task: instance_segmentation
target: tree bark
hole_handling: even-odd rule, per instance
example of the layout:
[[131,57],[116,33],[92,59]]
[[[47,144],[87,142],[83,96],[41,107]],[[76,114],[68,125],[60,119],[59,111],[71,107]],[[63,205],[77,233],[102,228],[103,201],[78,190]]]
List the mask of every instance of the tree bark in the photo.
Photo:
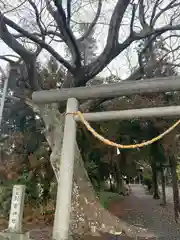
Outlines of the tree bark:
[[173,191],[173,195],[174,207],[174,211],[175,221],[178,222],[180,206],[179,201],[179,197],[178,180],[176,171],[176,167],[177,163],[176,160],[174,156],[170,156],[169,158],[169,162],[171,166],[172,183]]
[[[105,232],[116,233],[125,232],[127,236],[140,236],[145,237],[147,230],[130,225],[122,221],[113,215],[108,211],[102,207],[96,195],[87,173],[77,144],[76,145],[76,150],[74,172],[74,180],[72,196],[72,209],[71,216],[70,231],[79,235],[90,233],[98,234],[101,232]],[[46,128],[44,132],[47,140],[52,151],[50,158],[51,164],[56,175],[57,178],[59,169],[61,154],[61,150],[63,134],[64,120],[64,115],[59,113],[57,104],[48,104],[50,105],[39,106],[41,116],[44,121]]]
[[138,228],[134,226],[130,225],[119,219],[113,215],[108,211],[102,207],[96,195],[87,173],[84,167],[84,165],[78,146],[77,147],[75,162],[74,173],[74,184],[72,206],[72,215],[71,220],[72,218],[71,227],[72,231],[82,235],[89,232],[93,233],[108,232],[112,233],[123,232],[128,236],[132,237],[139,236],[146,236],[146,230]]
[[161,175],[161,179],[162,191],[162,205],[165,206],[166,204],[166,193],[165,188],[166,186],[164,173],[162,165],[161,167],[161,172],[160,170]]
[[152,170],[152,174],[153,188],[153,198],[156,199],[160,199],[158,185],[157,177],[156,164],[154,163],[153,162],[151,166]]

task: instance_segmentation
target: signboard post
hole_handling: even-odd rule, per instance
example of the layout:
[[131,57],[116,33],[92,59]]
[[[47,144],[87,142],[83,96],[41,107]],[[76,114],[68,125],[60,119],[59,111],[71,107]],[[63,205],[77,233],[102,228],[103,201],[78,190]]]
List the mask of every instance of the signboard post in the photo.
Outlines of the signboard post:
[[24,204],[25,190],[25,186],[23,185],[14,185],[13,190],[11,203],[11,207],[9,221],[8,229],[10,232],[21,233],[22,231],[22,224],[23,212]]

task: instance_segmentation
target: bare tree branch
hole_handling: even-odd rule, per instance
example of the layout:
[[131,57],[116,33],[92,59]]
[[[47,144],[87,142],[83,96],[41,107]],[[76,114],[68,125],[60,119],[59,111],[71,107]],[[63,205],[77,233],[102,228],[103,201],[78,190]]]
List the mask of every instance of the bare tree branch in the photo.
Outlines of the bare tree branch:
[[135,39],[138,40],[142,39],[146,37],[152,36],[152,35],[156,34],[157,36],[162,34],[168,31],[179,30],[180,30],[180,24],[176,25],[174,25],[174,26],[170,24],[171,25],[167,25],[159,28],[154,29],[148,28],[150,29],[144,29],[138,33],[135,33]]
[[[119,28],[121,24],[122,18],[129,4],[129,2],[127,1],[119,0],[116,5],[114,9],[114,11],[111,18],[107,40],[106,45],[103,51],[97,59],[85,67],[85,71],[86,75],[83,79],[83,84],[85,84],[89,79],[94,77],[95,76],[110,63],[112,59],[113,59],[118,55],[125,49],[134,41],[142,39],[153,36],[154,39],[158,36],[168,31],[175,30],[179,30],[180,28],[180,24],[172,26],[171,24],[158,28],[154,29],[150,26],[150,28],[147,24],[140,32],[136,32],[130,33],[129,37],[123,42],[121,43],[118,42],[119,30]],[[82,83],[82,79],[80,79],[76,81],[77,86],[80,86]]]
[[90,64],[89,65],[85,71],[89,73],[89,75],[91,78],[95,76],[98,73],[114,58],[122,51],[132,42],[131,38],[126,39],[126,41],[122,43],[124,44],[119,44],[118,40],[119,34],[119,29],[125,12],[130,2],[130,0],[118,0],[118,1],[114,9],[113,13],[111,17],[110,23],[107,40],[104,50],[98,58]]
[[67,25],[70,25],[71,15],[71,4],[72,0],[67,0],[67,21],[66,19]]
[[[62,42],[61,38],[62,38],[61,34],[59,32],[51,30],[46,30],[48,31],[44,32],[44,36],[47,36],[52,35],[57,37],[61,39],[58,39],[58,42]],[[16,39],[24,37],[24,35],[19,33],[20,34],[13,34],[13,35]],[[32,35],[34,35],[38,37],[41,37],[42,35],[42,34],[37,32],[33,32]]]
[[98,0],[98,6],[96,14],[93,20],[89,26],[89,27],[85,33],[84,32],[83,36],[78,39],[78,41],[82,41],[88,37],[91,33],[97,22],[101,13],[102,5],[102,0]]
[[53,0],[54,3],[57,8],[58,11],[54,11],[52,8],[50,3],[49,0],[47,0],[47,8],[55,20],[57,24],[63,38],[63,39],[69,48],[70,51],[72,55],[73,63],[78,67],[82,66],[81,65],[81,56],[79,50],[78,45],[75,38],[73,33],[71,29],[68,25],[66,21],[66,16],[61,3],[59,0]]
[[34,10],[35,13],[37,26],[39,27],[41,33],[42,39],[43,40],[45,40],[45,36],[44,35],[45,31],[41,23],[40,19],[40,15],[36,5],[32,0],[28,0],[28,1]]
[[[19,8],[25,4],[27,0],[24,0],[24,1],[20,3],[20,4],[15,7],[10,9],[7,11],[3,12],[3,14],[5,14],[17,11]],[[4,10],[5,8],[5,4],[3,4],[4,6]],[[2,0],[1,3],[3,2]]]
[[167,6],[161,9],[162,10],[158,12],[151,21],[151,26],[154,26],[159,17],[166,11],[175,7],[179,6],[179,3],[175,3],[178,2],[176,0],[172,0],[168,5],[167,3]]
[[31,87],[36,90],[40,90],[40,87],[37,80],[36,63],[36,56],[21,45],[12,35],[8,30],[5,23],[5,18],[0,12],[0,36],[3,41],[15,52],[22,57],[23,61],[25,62],[29,78],[29,80],[31,83]]
[[150,26],[154,26],[153,25],[152,23],[154,18],[156,14],[157,8],[159,4],[159,2],[162,0],[156,0],[156,1],[153,8],[150,21]]
[[[41,34],[42,40],[45,41],[45,35],[44,33],[45,31],[41,23],[40,19],[40,15],[35,3],[31,0],[28,0],[28,1],[34,10],[35,13],[37,26],[39,27]],[[35,54],[37,57],[40,53],[42,49],[43,48],[39,45],[37,45],[37,49]]]
[[[42,40],[35,36],[30,33],[22,28],[14,22],[4,16],[0,13],[0,20],[2,21],[9,26],[20,33],[24,36],[28,38],[32,41],[38,44],[43,48],[45,49],[61,63],[71,72],[73,72],[74,69],[69,62],[68,62],[63,58],[49,45]],[[22,56],[21,54],[18,55]],[[16,42],[19,44],[17,41]],[[15,38],[14,39],[15,41]]]
[[143,28],[143,29],[147,27],[148,27],[148,25],[145,20],[145,16],[144,5],[144,0],[139,0],[139,19],[140,23]]
[[130,25],[130,35],[133,35],[134,31],[133,29],[135,16],[136,11],[136,7],[137,5],[136,4],[132,4],[132,13]]

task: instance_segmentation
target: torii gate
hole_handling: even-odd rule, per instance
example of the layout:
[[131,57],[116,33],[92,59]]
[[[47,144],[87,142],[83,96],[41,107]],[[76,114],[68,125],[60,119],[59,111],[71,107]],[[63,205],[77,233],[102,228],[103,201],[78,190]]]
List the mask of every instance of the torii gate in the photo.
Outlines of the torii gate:
[[[75,151],[76,131],[76,123],[79,119],[78,117],[67,113],[73,113],[78,111],[78,100],[82,100],[123,96],[129,96],[134,94],[162,92],[167,92],[180,90],[180,77],[176,76],[171,77],[150,79],[135,81],[125,81],[118,84],[101,85],[97,86],[72,88],[68,89],[52,90],[38,91],[33,93],[32,98],[33,101],[38,104],[45,104],[55,102],[67,101],[66,113],[64,131],[64,135],[62,148],[61,163],[57,195],[57,200],[56,207],[57,209],[55,217],[54,236],[56,240],[68,240],[68,235],[70,218],[71,204],[71,198],[73,174]],[[89,121],[97,121],[119,119],[127,119],[135,117],[152,117],[175,116],[180,115],[180,106],[172,106],[168,107],[163,107],[151,108],[137,109],[118,111],[113,111],[90,113],[83,114],[84,118]]]

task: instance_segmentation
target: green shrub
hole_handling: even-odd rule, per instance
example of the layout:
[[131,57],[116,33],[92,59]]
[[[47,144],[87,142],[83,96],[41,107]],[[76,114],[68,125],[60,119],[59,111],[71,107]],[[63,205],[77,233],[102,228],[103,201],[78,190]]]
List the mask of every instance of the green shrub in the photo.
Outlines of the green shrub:
[[144,176],[143,180],[143,184],[146,185],[149,190],[151,189],[149,188],[151,188],[153,184],[152,177],[151,175],[148,175]]

